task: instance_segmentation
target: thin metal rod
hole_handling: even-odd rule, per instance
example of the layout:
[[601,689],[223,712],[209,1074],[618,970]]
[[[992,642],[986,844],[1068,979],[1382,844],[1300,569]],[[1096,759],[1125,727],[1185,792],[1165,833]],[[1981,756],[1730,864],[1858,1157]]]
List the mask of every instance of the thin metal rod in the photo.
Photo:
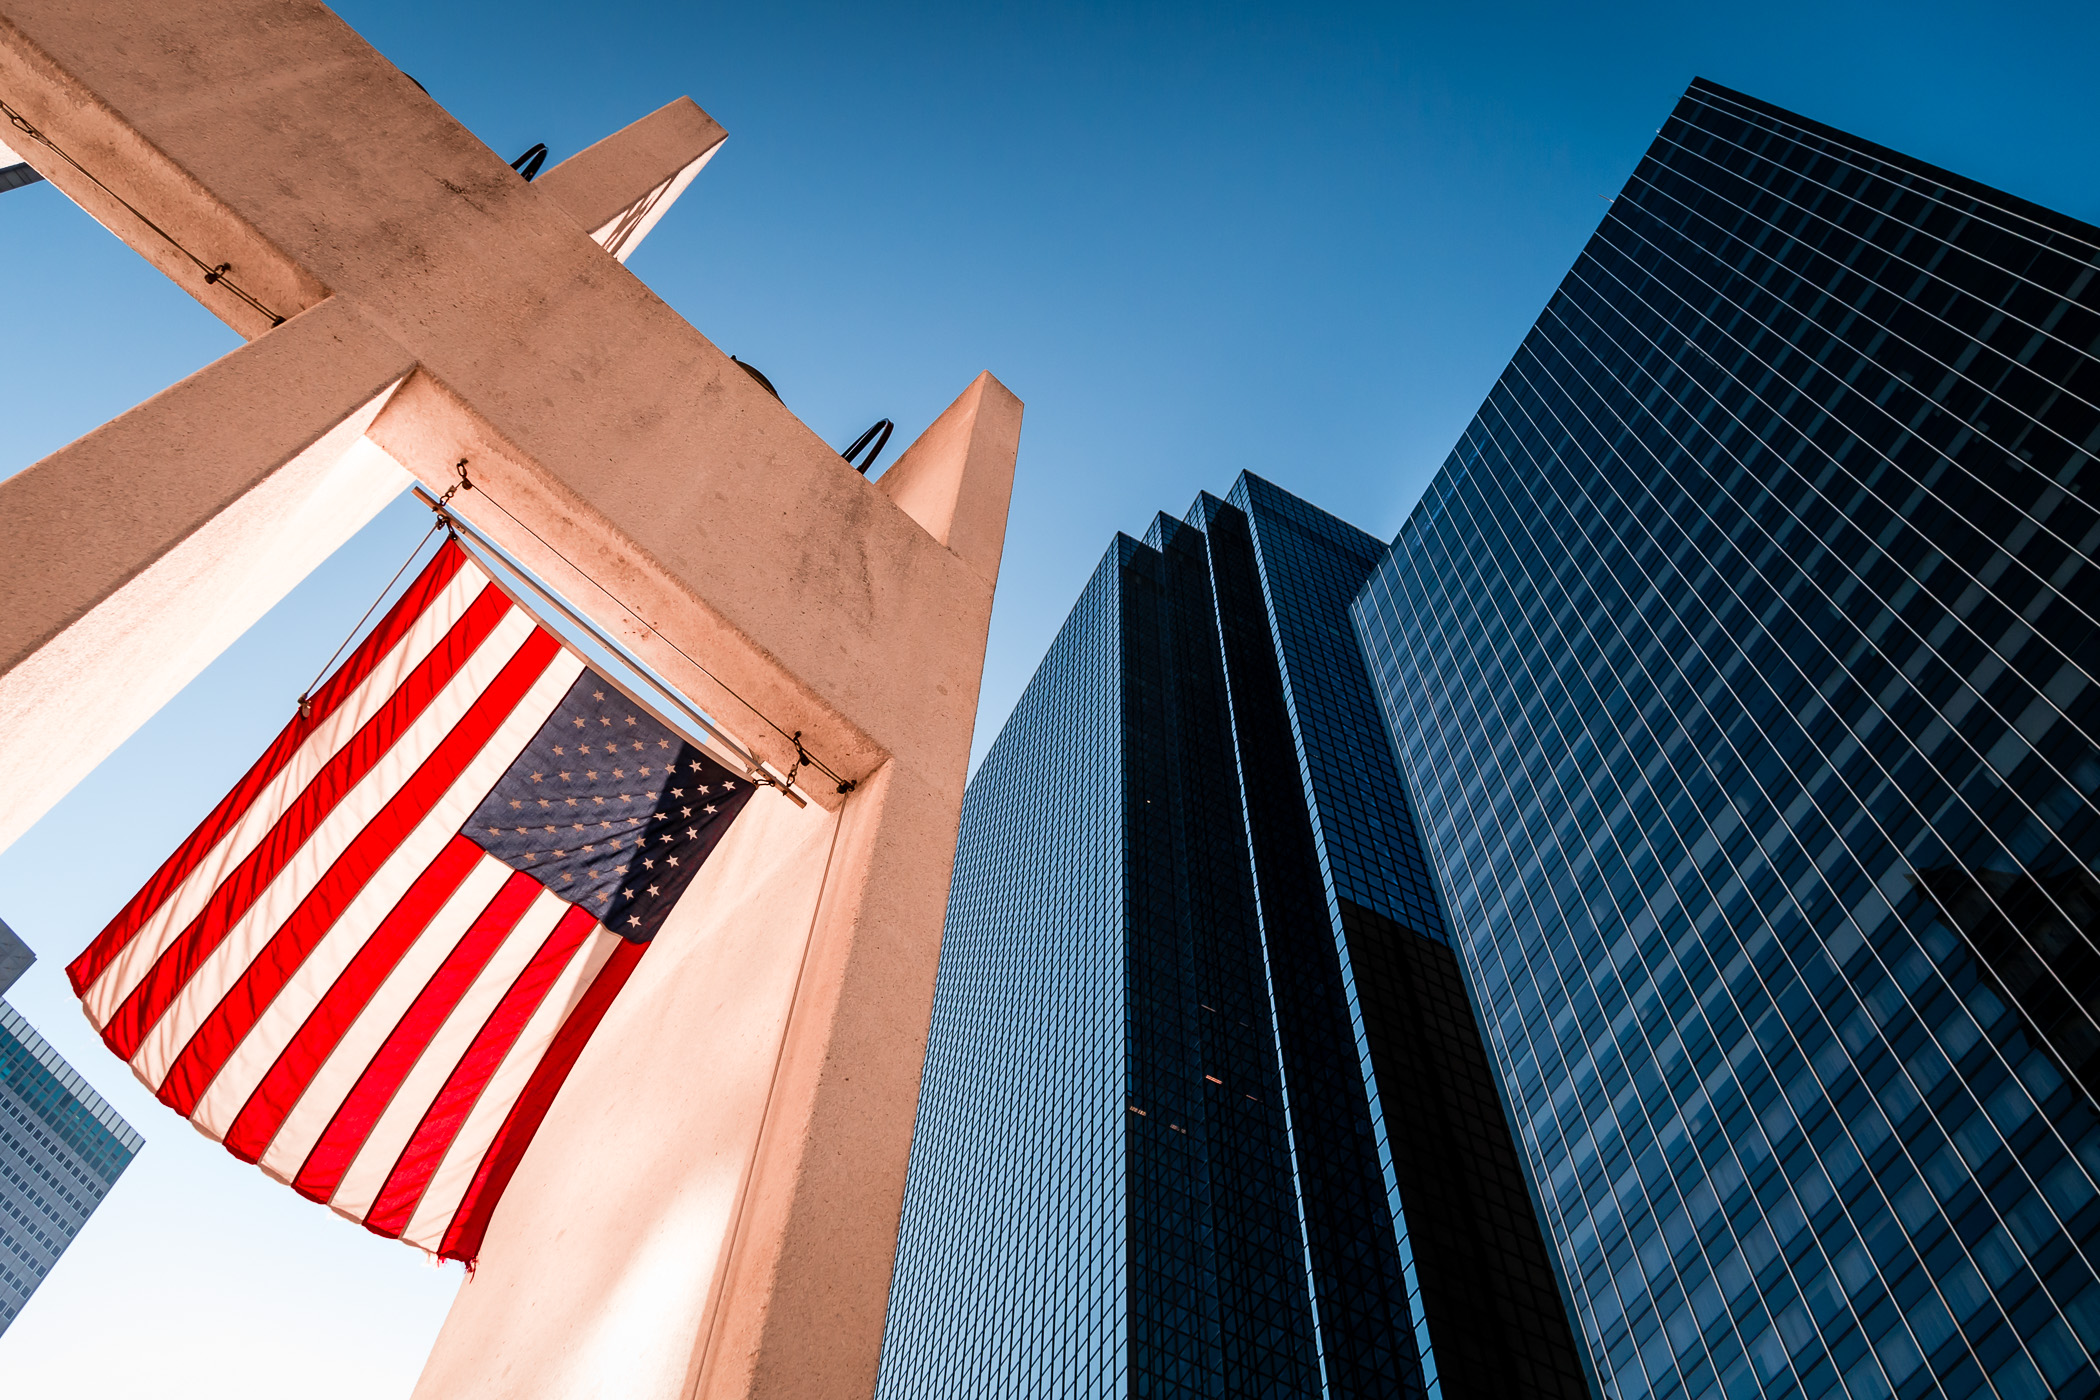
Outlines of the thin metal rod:
[[[583,628],[665,703],[662,709],[638,691],[644,687],[632,685],[551,627],[550,635],[584,661],[598,677],[687,742],[740,769],[748,781],[776,789],[800,808],[808,803],[788,780],[764,763],[755,760],[734,739],[723,733],[612,639],[572,611],[508,561],[484,551],[479,541],[460,535],[461,548],[486,572],[491,583],[529,615],[539,616],[539,610],[519,595],[520,587]],[[505,580],[508,573],[518,586]]]
[[393,577],[347,634],[336,650],[323,665],[298,698],[302,718],[307,715],[311,697],[324,681],[343,654],[359,636],[362,629],[417,558],[432,537],[436,535],[443,522],[438,520],[416,544]]
[[211,265],[109,186],[4,100],[0,100],[0,113],[15,127],[50,150],[129,212],[138,220],[191,262],[201,272],[205,283],[223,285],[231,294],[269,320],[273,328],[285,323],[287,318],[274,312],[232,280],[230,263]]
[[[696,729],[710,741],[699,746],[720,748],[742,766],[746,779],[772,785],[799,806],[806,806],[806,798],[691,704],[618,639],[553,593],[480,529],[447,509],[443,517],[453,525],[462,545],[490,577],[491,581],[527,614],[539,614],[543,606],[586,634],[682,718],[673,719],[614,675],[604,678],[667,727],[680,731]],[[411,487],[417,498],[434,510],[441,510],[436,499],[419,482]],[[519,596],[520,589],[531,594],[540,607]],[[573,650],[578,650],[556,631],[554,635]],[[594,659],[577,652],[589,664]],[[507,573],[516,586],[504,580]]]
[[[814,768],[839,784],[837,791],[842,796],[854,790],[856,782],[844,778],[801,745],[799,731],[791,733],[742,696],[641,615],[633,606],[612,593],[602,582],[597,580],[503,505],[494,495],[481,488],[488,505],[502,513],[643,627],[654,634],[686,661],[783,738],[795,744],[797,749],[796,769],[806,765]],[[463,458],[455,465],[460,477],[459,487],[451,488],[437,500],[441,508],[458,488],[475,489],[466,474],[467,460]],[[484,533],[482,537],[493,549],[494,544]]]

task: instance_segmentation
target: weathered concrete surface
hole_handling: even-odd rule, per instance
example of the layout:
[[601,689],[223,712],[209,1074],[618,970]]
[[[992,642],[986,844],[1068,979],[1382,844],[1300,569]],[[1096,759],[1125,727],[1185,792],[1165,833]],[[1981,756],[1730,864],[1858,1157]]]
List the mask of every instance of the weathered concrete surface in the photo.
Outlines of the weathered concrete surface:
[[696,1349],[692,1395],[703,1400],[750,1396],[868,1396],[874,1389],[932,998],[959,812],[947,786],[895,763],[878,770],[844,813],[753,1167],[749,1192],[718,1278],[713,1313]]
[[996,579],[1009,512],[1013,472],[997,470],[997,464],[1016,460],[1021,406],[1008,389],[987,373],[980,376],[879,479],[878,486],[934,537],[988,580]]
[[[0,485],[0,763],[0,849],[11,843],[285,594],[407,486],[410,476],[369,443],[351,452],[415,358],[359,314],[348,297],[311,302],[311,310]],[[626,234],[629,252],[722,142],[721,128],[683,98],[553,168],[536,187],[561,174],[545,195],[588,231],[649,204],[651,220]],[[253,310],[200,281],[186,259],[168,264],[169,245],[38,142],[18,134],[29,159],[87,207],[133,229],[139,246],[239,329],[261,333]],[[64,84],[109,152],[138,144],[100,105]],[[156,150],[138,156],[142,185],[190,189]],[[273,279],[295,311],[317,293],[293,269]]]
[[[710,862],[716,897],[687,904],[585,1055],[492,1223],[484,1258],[442,1333],[420,1393],[427,1396],[840,1396],[869,1393],[874,1379],[945,899],[1019,428],[1019,400],[982,376],[878,484],[868,482],[607,255],[624,249],[720,140],[711,122],[678,103],[529,186],[320,5],[271,1],[0,0],[0,96],[91,168],[100,184],[33,152],[31,162],[245,335],[298,351],[306,316],[276,330],[123,206],[125,200],[274,312],[351,317],[413,365],[364,429],[365,439],[439,489],[464,457],[479,488],[454,505],[700,701],[779,769],[794,763],[793,734],[856,786],[800,813],[770,797],[739,830],[750,860]],[[53,572],[91,578],[72,605],[88,618],[151,560],[145,533],[98,561],[52,528],[96,494],[86,478],[60,471],[28,517],[0,524],[48,547]],[[16,670],[81,637],[89,662],[106,650],[54,603],[59,626]],[[191,451],[229,456],[252,422],[199,426]],[[591,163],[634,183],[616,215]],[[207,556],[210,580],[232,578],[241,545]]]
[[[622,595],[644,615],[706,651],[720,685],[700,682],[696,699],[729,717],[741,696],[850,777],[971,722],[957,685],[929,696],[912,664],[865,664],[867,639],[938,636],[980,581],[720,352],[577,230],[575,223],[320,6],[261,0],[128,6],[114,1],[8,0],[0,43],[0,92],[63,145],[107,153],[98,177],[220,261],[263,300],[309,285],[346,297],[422,367],[371,434],[424,481],[443,487],[460,455],[475,459],[504,503],[540,522],[548,543],[573,559],[625,565]],[[505,546],[530,551],[531,538],[504,517],[470,502],[466,511]],[[768,730],[752,738],[783,769],[793,748]],[[158,237],[111,224],[149,256]],[[239,328],[244,320],[203,287],[199,296]]]

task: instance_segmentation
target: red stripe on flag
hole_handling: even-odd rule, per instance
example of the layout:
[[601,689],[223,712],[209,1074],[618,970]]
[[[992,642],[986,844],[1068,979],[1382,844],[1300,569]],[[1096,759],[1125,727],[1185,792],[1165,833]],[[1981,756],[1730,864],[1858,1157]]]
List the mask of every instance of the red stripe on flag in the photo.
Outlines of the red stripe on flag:
[[172,892],[180,887],[309,738],[369,676],[380,660],[399,644],[430,605],[449,586],[467,558],[455,541],[448,540],[347,661],[311,697],[311,715],[294,717],[269,748],[203,822],[113,920],[66,969],[75,993],[83,996]]
[[333,755],[262,840],[212,894],[205,907],[164,951],[103,1028],[104,1041],[122,1058],[129,1060],[148,1032],[234,926],[347,794],[377,765],[472,656],[512,606],[499,589],[488,585],[433,652],[343,748]]
[[401,959],[483,857],[481,848],[458,834],[420,876],[346,966],[290,1040],[244,1104],[224,1139],[225,1147],[243,1161],[258,1161],[342,1038]]
[[425,818],[503,724],[560,651],[559,643],[546,631],[536,628],[489,686],[416,771],[350,843],[321,880],[277,930],[183,1047],[156,1096],[187,1117],[210,1083],[279,992],[376,873]]
[[650,944],[621,941],[555,1037],[488,1150],[437,1252],[440,1257],[471,1261],[478,1255],[491,1215],[581,1051]]
[[532,877],[518,872],[507,880],[410,1006],[337,1111],[295,1176],[293,1187],[308,1198],[324,1203],[333,1196],[373,1127],[455,1007],[544,887]]
[[562,971],[598,923],[589,911],[572,905],[512,985],[425,1114],[363,1222],[368,1230],[395,1238],[406,1228],[430,1181],[489,1082]]

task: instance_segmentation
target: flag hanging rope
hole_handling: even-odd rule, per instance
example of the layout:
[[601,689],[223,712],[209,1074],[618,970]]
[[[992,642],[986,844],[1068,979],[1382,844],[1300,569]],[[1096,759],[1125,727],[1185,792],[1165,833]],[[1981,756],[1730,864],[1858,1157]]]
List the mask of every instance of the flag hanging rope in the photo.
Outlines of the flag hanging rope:
[[345,651],[358,636],[373,614],[392,592],[394,587],[430,541],[445,525],[440,519],[418,541],[388,584],[376,595],[372,603],[319,670],[311,683],[299,695],[299,712],[302,717],[310,717],[312,710],[311,696]]
[[4,100],[0,100],[0,112],[19,130],[47,148],[103,191],[203,272],[204,283],[222,285],[235,297],[268,319],[273,327],[284,324],[286,318],[274,312],[231,280],[231,263],[211,264],[193,252],[157,223],[107,185]]

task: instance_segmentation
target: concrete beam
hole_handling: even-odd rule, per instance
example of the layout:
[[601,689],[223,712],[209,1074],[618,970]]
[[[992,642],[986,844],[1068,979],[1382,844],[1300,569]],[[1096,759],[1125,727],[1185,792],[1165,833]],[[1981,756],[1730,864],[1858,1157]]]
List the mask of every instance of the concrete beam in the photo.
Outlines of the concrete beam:
[[[973,720],[975,686],[917,643],[984,605],[988,581],[945,549],[668,307],[576,233],[576,225],[320,5],[258,0],[153,5],[8,0],[0,43],[0,88],[19,77],[41,123],[67,148],[90,139],[115,170],[99,178],[137,194],[155,220],[210,246],[240,236],[277,251],[311,282],[347,299],[413,354],[422,371],[373,437],[426,483],[443,488],[461,455],[485,461],[495,498],[541,521],[547,546],[570,558],[623,571],[638,609],[706,651],[719,685],[768,715],[772,723],[739,736],[779,766],[794,761],[788,733],[849,778],[867,775],[887,755],[928,757]],[[465,512],[507,546],[533,555],[536,543],[477,500]],[[604,626],[621,627],[622,612],[586,589],[573,596]],[[155,239],[111,225],[151,256]],[[147,178],[164,165],[188,183]],[[122,140],[102,128],[128,122]]]
[[680,98],[544,172],[534,183],[535,190],[559,203],[588,233],[591,239],[623,263],[718,150],[727,133],[689,98]]
[[11,842],[408,483],[400,468],[372,449],[351,450],[414,363],[407,353],[341,302],[326,301],[0,484],[0,701],[0,848]]
[[[252,338],[327,298],[329,289],[147,135],[90,78],[56,59],[23,30],[12,7],[0,11],[0,98],[13,112],[0,126],[18,154],[63,193],[241,335]],[[211,282],[206,276],[223,265],[230,272]],[[152,101],[152,96],[132,93],[126,99]]]

